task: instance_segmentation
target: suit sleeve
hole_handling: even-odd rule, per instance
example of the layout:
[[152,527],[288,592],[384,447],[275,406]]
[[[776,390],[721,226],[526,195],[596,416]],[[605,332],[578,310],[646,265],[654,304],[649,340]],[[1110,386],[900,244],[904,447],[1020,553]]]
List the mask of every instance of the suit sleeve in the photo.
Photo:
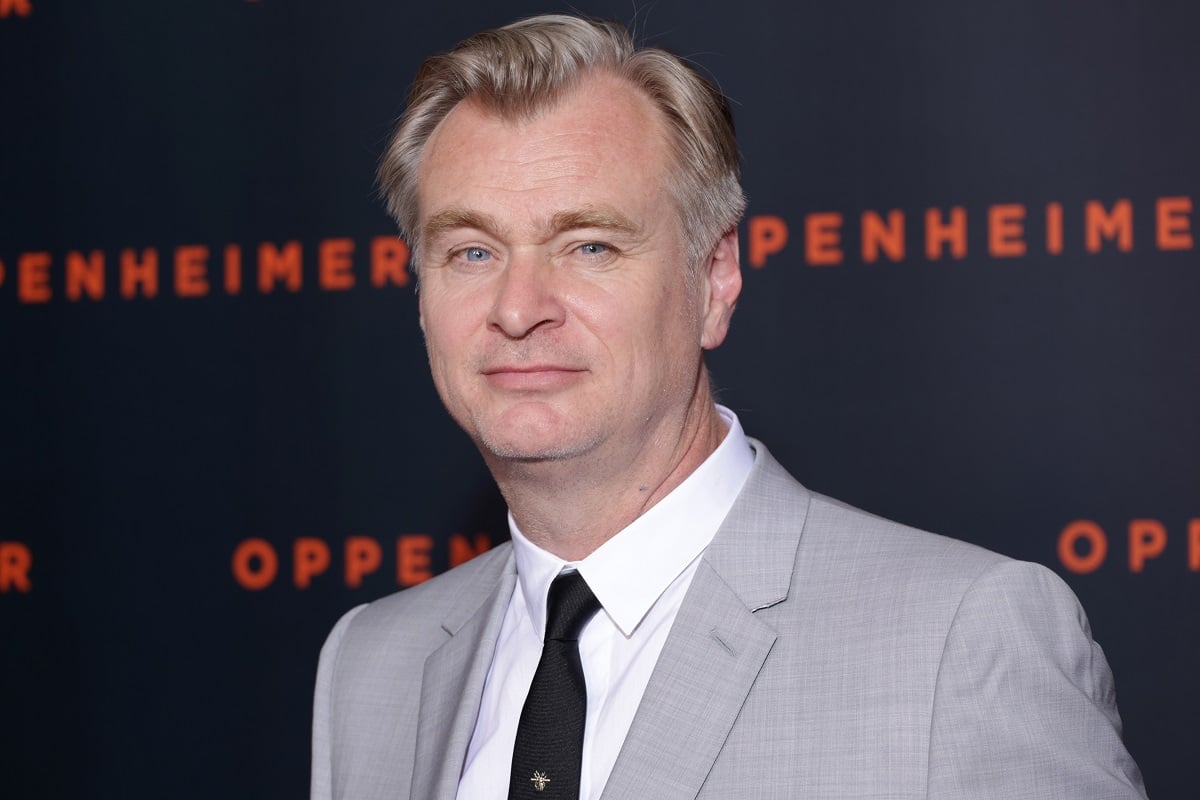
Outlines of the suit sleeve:
[[1010,800],[1111,800],[1146,797],[1140,771],[1123,745],[1112,675],[1100,647],[1092,639],[1088,622],[1075,596],[1057,576],[1042,566],[1004,561],[982,574],[965,594],[947,636],[938,673],[931,726],[928,798],[932,799],[991,798]]
[[332,695],[334,688],[336,667],[342,640],[354,616],[366,606],[355,608],[343,615],[326,639],[320,654],[314,694],[312,744],[311,800],[333,800],[333,775],[332,756],[334,747],[331,715]]

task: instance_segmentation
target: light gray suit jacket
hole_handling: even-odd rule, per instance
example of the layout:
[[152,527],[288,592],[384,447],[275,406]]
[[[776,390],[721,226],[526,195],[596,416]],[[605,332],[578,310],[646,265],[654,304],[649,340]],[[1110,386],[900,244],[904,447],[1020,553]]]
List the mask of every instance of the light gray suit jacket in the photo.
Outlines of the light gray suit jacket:
[[[1145,797],[1140,772],[1122,744],[1110,670],[1074,595],[1053,573],[1039,566],[1013,561],[973,546],[897,525],[807,491],[755,441],[756,461],[752,474],[697,570],[604,792],[604,800],[710,798],[978,798],[1080,800]],[[314,706],[312,794],[313,800],[453,800],[504,611],[516,580],[511,548],[506,544],[420,586],[352,610],[335,626],[321,654]]]

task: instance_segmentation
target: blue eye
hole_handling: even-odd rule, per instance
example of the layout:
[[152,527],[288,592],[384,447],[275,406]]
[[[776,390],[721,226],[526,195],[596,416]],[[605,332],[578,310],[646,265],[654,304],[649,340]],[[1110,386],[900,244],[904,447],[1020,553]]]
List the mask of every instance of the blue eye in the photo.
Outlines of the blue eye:
[[598,243],[587,243],[580,246],[579,250],[586,255],[599,255],[608,251],[608,247],[606,245]]
[[481,262],[490,259],[491,254],[483,248],[475,248],[469,248],[464,251],[465,259],[469,262]]

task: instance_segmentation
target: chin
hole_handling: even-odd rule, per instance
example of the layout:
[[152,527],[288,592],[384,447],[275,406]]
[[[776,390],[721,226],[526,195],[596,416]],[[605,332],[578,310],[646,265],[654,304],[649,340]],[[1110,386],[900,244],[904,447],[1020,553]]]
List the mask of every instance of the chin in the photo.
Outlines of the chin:
[[548,420],[533,421],[527,419],[516,425],[490,426],[478,426],[473,437],[483,453],[501,460],[527,462],[560,461],[581,455],[596,446],[598,437],[564,424],[565,420],[555,419],[551,425]]
[[590,442],[582,442],[577,439],[551,436],[532,436],[490,435],[486,432],[476,437],[476,442],[480,449],[491,456],[502,460],[527,462],[558,461],[580,455],[591,447]]
[[469,426],[465,426],[481,449],[500,458],[530,460],[561,458],[574,453],[578,447],[578,440],[587,436],[578,430],[579,414],[569,409],[559,409],[545,403],[523,403],[496,410],[500,413],[473,414]]

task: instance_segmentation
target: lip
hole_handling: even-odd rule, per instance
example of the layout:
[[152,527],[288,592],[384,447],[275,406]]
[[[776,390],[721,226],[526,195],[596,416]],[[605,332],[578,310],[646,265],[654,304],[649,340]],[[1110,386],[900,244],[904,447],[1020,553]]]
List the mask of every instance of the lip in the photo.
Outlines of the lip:
[[560,388],[574,381],[587,370],[567,366],[547,364],[523,364],[509,366],[505,365],[490,367],[482,371],[490,386],[500,389],[523,391],[533,391]]

